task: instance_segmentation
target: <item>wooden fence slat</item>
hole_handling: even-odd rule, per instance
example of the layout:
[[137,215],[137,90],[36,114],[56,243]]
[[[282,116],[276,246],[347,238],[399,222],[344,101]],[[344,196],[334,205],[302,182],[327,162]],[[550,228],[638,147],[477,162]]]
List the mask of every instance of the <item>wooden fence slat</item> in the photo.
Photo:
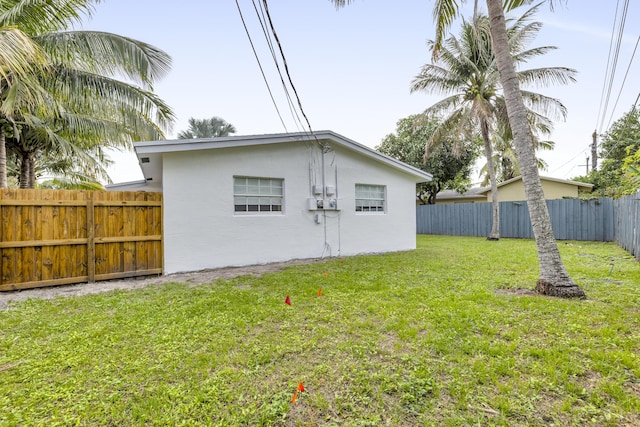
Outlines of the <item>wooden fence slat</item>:
[[89,284],[95,282],[95,266],[96,262],[95,245],[95,214],[94,201],[91,196],[86,203],[86,217],[87,249],[87,275]]
[[87,276],[75,276],[77,277],[62,278],[47,280],[43,280],[27,282],[15,283],[4,284],[0,285],[0,291],[12,291],[44,287],[65,285],[77,283],[83,283],[88,282]]

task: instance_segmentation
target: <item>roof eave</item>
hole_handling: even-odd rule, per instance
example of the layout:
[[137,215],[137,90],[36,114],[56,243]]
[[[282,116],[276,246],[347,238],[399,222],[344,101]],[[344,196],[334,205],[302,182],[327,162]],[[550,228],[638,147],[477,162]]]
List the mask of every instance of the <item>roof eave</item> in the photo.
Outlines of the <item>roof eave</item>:
[[303,141],[316,141],[329,140],[347,148],[413,176],[416,183],[431,181],[432,175],[356,142],[334,132],[325,130],[326,131],[317,131],[312,134],[305,132],[274,134],[222,137],[202,139],[176,140],[148,141],[135,143],[134,148],[140,159],[146,154],[159,154],[173,152],[241,147]]

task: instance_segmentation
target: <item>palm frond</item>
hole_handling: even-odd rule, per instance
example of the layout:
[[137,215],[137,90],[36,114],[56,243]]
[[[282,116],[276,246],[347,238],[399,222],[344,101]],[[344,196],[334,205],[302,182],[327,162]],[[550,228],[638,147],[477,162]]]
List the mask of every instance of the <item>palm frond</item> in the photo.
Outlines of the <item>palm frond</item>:
[[0,4],[0,27],[16,26],[20,28],[28,34],[33,36],[46,33],[65,29],[74,24],[79,22],[83,16],[91,16],[94,9],[94,4],[100,3],[100,0],[57,0],[53,1],[39,0],[3,0]]
[[[55,79],[49,80],[46,87],[56,97],[62,100],[72,111],[91,111],[95,114],[104,113],[103,117],[117,110],[124,111],[137,111],[141,117],[156,124],[161,129],[167,130],[171,128],[174,118],[173,110],[157,96],[153,93],[115,79],[95,74],[58,66],[55,70]],[[123,115],[123,120],[131,117],[127,115]]]
[[165,52],[153,46],[143,42],[111,33],[94,31],[70,31],[64,32],[48,33],[34,38],[48,55],[53,64],[62,64],[67,67],[105,76],[116,77],[123,75],[135,83],[149,87],[156,81],[168,73],[171,67],[171,57]]
[[538,47],[513,53],[512,56],[514,60],[514,64],[518,67],[523,65],[521,64],[526,64],[529,60],[547,54],[547,53],[557,49],[557,47],[553,46],[545,46],[541,47]]
[[458,0],[436,0],[433,10],[433,17],[436,27],[436,36],[432,50],[432,54],[434,59],[438,57],[443,40],[448,29],[459,14]]
[[564,120],[567,114],[567,110],[560,100],[537,93],[524,90],[521,90],[522,94],[522,97],[526,107],[552,120]]
[[410,89],[411,92],[420,91],[425,91],[430,93],[445,94],[460,90],[464,87],[466,82],[460,78],[450,70],[433,64],[427,64],[422,67],[421,71],[414,79],[411,84]]
[[545,87],[551,85],[565,85],[575,82],[577,71],[573,69],[565,67],[548,67],[546,68],[542,68],[523,70],[517,73],[519,82],[523,85],[531,85],[537,87]]

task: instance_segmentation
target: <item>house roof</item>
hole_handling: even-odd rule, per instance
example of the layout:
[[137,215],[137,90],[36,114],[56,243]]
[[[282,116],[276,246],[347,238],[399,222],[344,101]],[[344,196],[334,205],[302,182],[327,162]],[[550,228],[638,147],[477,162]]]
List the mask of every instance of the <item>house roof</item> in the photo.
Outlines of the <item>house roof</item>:
[[147,181],[159,182],[162,178],[162,153],[203,150],[275,144],[290,143],[322,142],[327,141],[358,153],[373,160],[391,167],[410,175],[418,182],[424,182],[432,180],[432,175],[398,160],[385,155],[336,133],[327,130],[310,133],[305,132],[223,137],[196,139],[166,140],[139,142],[133,144],[144,176]]
[[[475,187],[471,188],[466,192],[462,194],[454,190],[445,190],[438,193],[437,198],[441,200],[448,199],[464,200],[465,199],[475,199],[481,197],[485,197],[491,190],[491,186],[487,186],[483,187]],[[582,182],[549,177],[544,176],[540,176],[540,181],[548,181],[562,183],[569,185],[573,185],[587,189],[591,189],[594,185],[592,184]],[[522,177],[518,176],[502,182],[496,186],[499,188],[517,181],[521,181]]]
[[440,191],[437,195],[437,200],[454,199],[469,199],[486,198],[485,192],[491,189],[488,187],[473,187],[466,192],[462,194],[455,190],[446,190]]
[[[570,180],[548,177],[544,176],[540,176],[540,181],[548,181],[561,183],[569,185],[574,185],[580,187],[591,189],[593,186],[593,184]],[[522,180],[522,176],[518,176],[511,179],[502,182],[497,185],[498,188],[512,183],[518,181]],[[492,189],[489,187],[484,187],[483,194],[488,192]]]

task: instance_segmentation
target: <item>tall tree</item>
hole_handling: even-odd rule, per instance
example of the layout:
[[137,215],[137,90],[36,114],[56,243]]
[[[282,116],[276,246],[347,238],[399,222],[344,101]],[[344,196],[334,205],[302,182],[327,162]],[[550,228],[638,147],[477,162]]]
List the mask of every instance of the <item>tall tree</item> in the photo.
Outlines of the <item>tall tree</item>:
[[[36,81],[40,100],[35,107],[27,103],[21,93],[7,110],[15,127],[30,134],[21,142],[21,134],[15,131],[11,136],[15,139],[14,147],[19,149],[23,180],[21,184],[33,183],[31,168],[39,150],[53,150],[71,158],[78,157],[81,149],[94,150],[95,146],[129,148],[132,141],[144,139],[161,139],[173,120],[173,114],[170,108],[152,92],[152,84],[170,69],[170,57],[161,50],[142,42],[110,33],[90,31],[64,31],[84,15],[90,15],[93,5],[99,0],[59,0],[54,7],[44,7],[41,0],[8,0],[0,3],[0,28],[17,28],[36,46],[44,59],[46,67],[32,70],[28,79],[18,79],[19,83]],[[4,168],[0,173],[0,179],[6,173]]]
[[439,124],[435,119],[427,120],[421,114],[407,117],[398,121],[395,134],[390,134],[386,136],[376,150],[384,154],[397,159],[432,174],[433,178],[430,182],[417,184],[417,198],[423,204],[434,204],[440,190],[451,189],[463,192],[470,187],[470,177],[474,162],[477,157],[476,143],[472,142],[461,143],[448,140],[443,140],[425,159],[424,148],[426,143],[437,128]]
[[8,169],[8,173],[14,175],[20,188],[34,188],[37,179],[42,178],[56,179],[58,182],[65,183],[65,188],[102,188],[101,182],[110,182],[106,168],[111,162],[105,152],[105,144],[83,139],[83,134],[66,132],[63,125],[55,130],[48,126],[37,124],[32,126],[28,125],[20,125],[19,138],[7,138],[8,150],[12,153],[13,167]]
[[14,117],[21,109],[43,105],[41,96],[43,91],[35,75],[40,74],[45,66],[46,62],[37,44],[21,29],[7,23],[5,5],[4,1],[0,6],[0,68],[0,188],[7,188],[7,171],[6,131],[13,135],[17,133]]
[[640,112],[634,105],[631,110],[625,113],[620,119],[616,120],[602,138],[600,154],[601,161],[599,170],[591,171],[587,176],[574,178],[594,184],[593,197],[618,197],[635,193],[637,189],[636,183],[629,177],[633,177],[634,159],[634,154],[640,150]]
[[182,131],[177,135],[178,139],[210,138],[227,136],[237,131],[232,124],[227,123],[224,119],[215,116],[209,119],[198,119],[192,118],[188,119],[189,129]]
[[[535,159],[533,137],[518,79],[515,70],[513,57],[511,56],[504,11],[532,2],[529,0],[506,0],[505,4],[500,0],[486,0],[490,22],[491,39],[501,81],[509,121],[514,137],[514,145],[521,170],[523,183],[525,188],[532,227],[535,238],[539,262],[539,277],[536,288],[539,293],[566,298],[585,298],[585,293],[573,280],[564,267],[554,235]],[[441,42],[446,32],[459,13],[459,0],[436,0],[433,10],[436,23],[436,48],[433,53],[437,56],[438,51],[437,47]],[[351,2],[353,0],[330,0],[339,7]]]
[[[501,0],[487,0],[493,46],[504,93],[507,111],[514,138],[514,145],[521,170],[533,232],[535,237],[539,261],[539,277],[536,287],[537,292],[547,295],[571,298],[585,298],[585,292],[571,278],[563,264],[554,235],[537,167],[532,134],[527,117],[525,106],[509,48],[503,5]],[[515,6],[523,3],[513,0],[506,2]]]
[[[491,189],[493,218],[491,231],[487,238],[491,240],[498,240],[500,236],[496,165],[494,161],[494,148],[492,142],[498,136],[497,131],[502,130],[502,136],[509,138],[511,132],[502,95],[499,76],[492,48],[488,17],[478,14],[472,22],[463,21],[460,37],[450,36],[442,45],[434,63],[424,65],[420,73],[412,82],[411,90],[450,95],[426,110],[425,114],[443,114],[447,115],[428,143],[426,149],[427,154],[443,135],[467,134],[469,128],[478,129],[483,142],[487,173]],[[533,39],[542,26],[540,22],[528,22],[538,7],[534,6],[523,14],[521,18],[512,22],[508,30],[513,59],[519,64],[556,48],[549,46],[525,49],[527,42]],[[528,107],[527,113],[532,125],[546,129],[551,125],[549,116],[565,118],[566,110],[559,100],[536,93],[523,91]],[[556,82],[566,83],[573,80],[576,71],[563,67],[518,70],[518,78],[525,83],[533,83],[540,86]],[[429,41],[431,49],[435,49],[435,41]]]

